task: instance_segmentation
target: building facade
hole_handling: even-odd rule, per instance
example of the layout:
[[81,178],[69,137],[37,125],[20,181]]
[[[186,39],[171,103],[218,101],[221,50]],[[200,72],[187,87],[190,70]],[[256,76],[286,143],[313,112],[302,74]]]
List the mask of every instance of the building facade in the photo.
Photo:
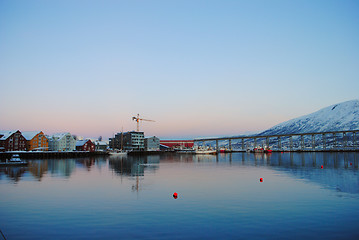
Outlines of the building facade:
[[40,150],[41,151],[47,151],[48,149],[48,140],[47,138],[42,131],[26,131],[21,134],[25,137],[26,141],[26,146],[28,151]]
[[50,150],[53,151],[74,151],[76,148],[76,141],[74,137],[69,133],[57,133],[59,134],[55,134],[50,137],[48,137],[49,147]]
[[109,148],[114,149],[112,150],[117,149],[123,149],[123,147],[124,143],[123,145],[124,140],[123,142],[124,134],[126,133],[120,132],[122,133],[117,133],[113,138],[109,138]]
[[90,140],[80,140],[76,142],[76,149],[77,151],[81,151],[94,152],[95,150],[95,144]]
[[140,132],[133,131],[129,132],[117,133],[114,138],[110,138],[109,141],[109,147],[113,149],[120,149],[128,151],[134,150],[135,151],[144,151],[145,148],[144,143],[144,132]]
[[0,151],[4,152],[5,151],[26,151],[26,140],[22,134],[19,130],[15,131],[1,131],[0,134]]
[[178,148],[193,148],[194,146],[194,141],[192,140],[162,140],[161,139],[160,144],[173,149]]
[[159,151],[160,149],[160,139],[154,136],[153,137],[145,138],[144,143],[145,147],[145,151]]
[[104,141],[102,141],[96,140],[95,142],[94,140],[95,147],[95,151],[107,151],[108,147],[109,144]]

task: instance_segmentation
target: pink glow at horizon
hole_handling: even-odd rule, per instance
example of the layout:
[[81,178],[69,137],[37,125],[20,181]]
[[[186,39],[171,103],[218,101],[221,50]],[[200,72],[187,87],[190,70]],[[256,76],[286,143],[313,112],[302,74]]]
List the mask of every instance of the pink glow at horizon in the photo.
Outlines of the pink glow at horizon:
[[[99,114],[95,113],[84,113],[73,111],[49,111],[44,115],[41,110],[31,110],[30,112],[24,113],[15,111],[10,115],[15,120],[9,121],[3,121],[2,127],[7,126],[5,130],[12,130],[29,131],[40,130],[47,134],[51,134],[59,132],[69,132],[74,135],[95,138],[101,136],[106,139],[121,131],[132,131],[136,129],[136,122],[131,119],[135,114],[122,115],[122,113],[114,113],[103,111]],[[144,131],[146,136],[157,136],[163,138],[190,138],[210,136],[233,135],[254,131],[264,130],[276,124],[276,118],[268,115],[264,122],[261,117],[251,118],[249,117],[226,119],[227,114],[206,114],[191,112],[187,111],[185,115],[171,115],[159,114],[151,116],[149,113],[144,116],[140,115],[140,117],[156,120],[153,122],[148,122],[144,121],[140,122],[140,131]]]
[[136,123],[132,119],[138,112],[142,118],[152,119],[157,122],[142,122],[140,128],[148,136],[157,136],[161,138],[186,138],[231,135],[264,130],[284,121],[308,114],[330,105],[358,98],[359,80],[359,36],[358,19],[359,5],[354,1],[309,1],[304,4],[300,1],[211,1],[205,4],[200,1],[184,1],[179,4],[175,1],[117,1],[93,1],[85,4],[81,1],[23,1],[0,1],[0,36],[7,36],[1,38],[0,51],[0,130],[41,131],[45,133],[68,132],[75,135],[94,138],[101,136],[105,139],[120,131],[131,131],[136,129]]

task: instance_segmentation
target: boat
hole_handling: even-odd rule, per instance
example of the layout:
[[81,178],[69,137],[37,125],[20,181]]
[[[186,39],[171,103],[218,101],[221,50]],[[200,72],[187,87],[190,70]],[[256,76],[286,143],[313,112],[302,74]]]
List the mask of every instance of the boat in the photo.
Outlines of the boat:
[[250,152],[255,153],[272,153],[272,150],[268,147],[265,148],[261,147],[257,147],[252,149],[251,148]]
[[26,161],[21,160],[20,156],[18,155],[20,154],[13,154],[11,158],[5,162],[0,162],[0,166],[21,166],[28,165],[28,162]]
[[115,149],[114,151],[110,151],[108,152],[110,156],[122,156],[127,155],[127,152],[125,151],[118,150],[116,151]]
[[265,150],[264,148],[264,153],[272,153],[272,150],[270,148],[266,148]]
[[[116,149],[115,146],[114,142],[113,140],[112,150],[111,148],[108,152],[110,156],[123,156],[127,155],[127,151],[124,151],[123,148],[123,130],[122,128],[121,135],[121,149]],[[114,135],[113,138],[114,140]]]
[[186,154],[195,154],[195,150],[192,148],[178,148],[176,149],[173,150],[177,153]]
[[198,147],[200,148],[196,148],[194,152],[196,153],[194,154],[217,154],[217,151],[212,149],[213,148],[208,148]]
[[198,154],[217,154],[217,151],[215,150],[196,150],[195,153]]

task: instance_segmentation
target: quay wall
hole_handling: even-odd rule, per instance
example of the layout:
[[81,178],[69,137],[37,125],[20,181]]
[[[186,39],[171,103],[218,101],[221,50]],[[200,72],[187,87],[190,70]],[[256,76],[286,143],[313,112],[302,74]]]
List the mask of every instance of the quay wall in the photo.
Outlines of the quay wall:
[[105,156],[109,154],[106,152],[101,151],[89,152],[79,151],[59,152],[54,152],[50,151],[46,152],[26,152],[18,151],[20,152],[13,151],[15,152],[0,152],[0,159],[10,159],[13,154],[19,154],[20,158],[23,159],[37,159],[58,158],[71,158],[88,157],[101,156]]

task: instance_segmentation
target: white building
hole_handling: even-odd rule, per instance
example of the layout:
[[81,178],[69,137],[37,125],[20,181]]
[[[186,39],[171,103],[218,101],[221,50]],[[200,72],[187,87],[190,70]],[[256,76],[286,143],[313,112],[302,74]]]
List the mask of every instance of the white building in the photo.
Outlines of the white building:
[[49,146],[49,150],[52,151],[74,151],[76,148],[76,141],[74,137],[69,133],[58,133],[51,136],[48,136]]
[[106,151],[109,145],[108,143],[104,141],[94,140],[95,148],[96,151]]
[[153,137],[145,138],[144,144],[145,146],[145,150],[148,151],[159,151],[160,149],[160,139],[154,136]]

